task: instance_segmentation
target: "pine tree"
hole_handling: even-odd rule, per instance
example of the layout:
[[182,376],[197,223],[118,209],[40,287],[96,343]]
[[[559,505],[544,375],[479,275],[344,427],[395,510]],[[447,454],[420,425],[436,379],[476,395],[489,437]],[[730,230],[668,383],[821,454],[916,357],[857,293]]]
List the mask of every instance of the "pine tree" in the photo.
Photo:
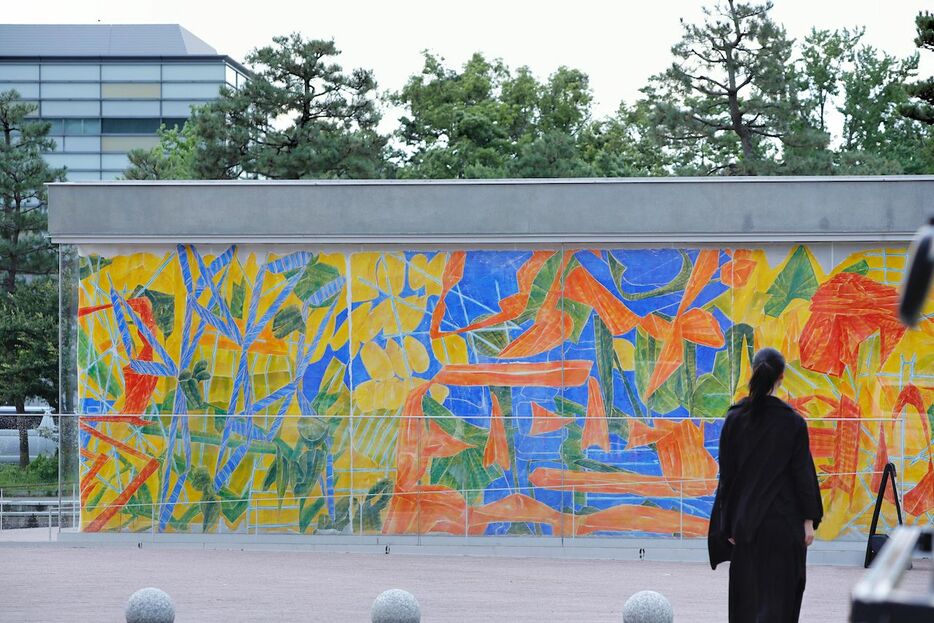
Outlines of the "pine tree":
[[[907,94],[915,100],[902,105],[900,109],[903,115],[926,124],[934,125],[934,77],[907,85]],[[927,12],[922,12],[916,18],[917,37],[915,39],[916,46],[923,50],[934,51],[934,14]]]
[[[19,314],[30,314],[31,310],[17,309],[17,305],[32,305],[30,301],[17,296],[17,291],[25,281],[51,275],[56,267],[56,255],[44,235],[47,227],[46,194],[45,184],[63,179],[64,171],[50,168],[41,155],[54,149],[54,142],[48,138],[50,123],[30,120],[29,115],[36,111],[36,105],[22,102],[17,91],[0,92],[0,282],[6,299],[3,304],[4,319],[15,318]],[[3,385],[1,398],[14,404],[19,414],[25,413],[25,400],[37,395],[33,368],[3,360],[0,381]],[[21,414],[18,421],[20,444],[20,462],[24,467],[29,460],[26,419]],[[35,338],[44,343],[57,340],[57,323],[39,324]],[[0,345],[5,350],[9,350],[9,344],[17,344],[16,339],[11,338]],[[15,357],[16,353],[7,352],[4,356]]]
[[764,173],[781,151],[782,144],[794,136],[797,84],[792,58],[793,42],[770,16],[771,2],[755,5],[726,0],[720,0],[705,10],[705,22],[699,25],[685,24],[682,39],[672,47],[674,61],[668,70],[654,77],[643,91],[652,108],[653,119],[673,150],[680,153],[683,164],[675,168],[682,172],[750,174]]

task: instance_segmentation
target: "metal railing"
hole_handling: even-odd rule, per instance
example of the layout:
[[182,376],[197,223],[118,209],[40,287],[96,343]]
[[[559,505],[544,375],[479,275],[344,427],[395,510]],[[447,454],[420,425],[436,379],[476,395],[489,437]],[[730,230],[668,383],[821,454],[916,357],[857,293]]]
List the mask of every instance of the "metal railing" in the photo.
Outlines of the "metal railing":
[[[0,534],[4,531],[4,523],[11,518],[32,517],[37,518],[45,516],[47,525],[49,541],[52,541],[52,529],[55,525],[61,531],[63,519],[70,517],[72,526],[77,527],[80,513],[80,500],[75,496],[63,499],[55,498],[32,498],[13,496],[9,496],[10,487],[0,488]],[[25,507],[33,507],[33,510],[10,510]],[[35,510],[36,507],[44,508],[44,512]],[[53,519],[57,520],[53,524]]]

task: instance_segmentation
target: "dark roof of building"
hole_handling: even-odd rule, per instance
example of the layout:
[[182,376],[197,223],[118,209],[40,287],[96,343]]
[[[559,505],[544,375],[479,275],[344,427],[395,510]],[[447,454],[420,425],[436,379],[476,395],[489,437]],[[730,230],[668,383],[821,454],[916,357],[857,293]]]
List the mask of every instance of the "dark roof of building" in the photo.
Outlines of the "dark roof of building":
[[45,24],[0,24],[0,57],[157,57],[220,56],[216,49],[178,24],[73,24],[67,25]]

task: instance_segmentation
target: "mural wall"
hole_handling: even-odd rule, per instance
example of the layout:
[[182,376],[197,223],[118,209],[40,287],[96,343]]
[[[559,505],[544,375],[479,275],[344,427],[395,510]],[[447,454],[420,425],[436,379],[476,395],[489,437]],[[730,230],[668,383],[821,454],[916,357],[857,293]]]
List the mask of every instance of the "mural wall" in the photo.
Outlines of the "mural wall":
[[906,250],[879,248],[829,260],[828,248],[788,247],[780,251],[737,249],[589,249],[318,253],[314,249],[180,246],[172,249],[84,250],[80,259],[78,338],[82,522],[85,531],[116,531],[599,536],[614,535],[705,536],[717,478],[717,442],[726,408],[744,393],[753,349],[768,345],[782,349],[790,363],[781,395],[807,417],[827,513],[819,538],[854,538],[866,534],[882,464],[891,459],[905,477],[904,505],[909,524],[934,522],[934,475],[931,426],[934,415],[934,322],[907,333],[894,314]]

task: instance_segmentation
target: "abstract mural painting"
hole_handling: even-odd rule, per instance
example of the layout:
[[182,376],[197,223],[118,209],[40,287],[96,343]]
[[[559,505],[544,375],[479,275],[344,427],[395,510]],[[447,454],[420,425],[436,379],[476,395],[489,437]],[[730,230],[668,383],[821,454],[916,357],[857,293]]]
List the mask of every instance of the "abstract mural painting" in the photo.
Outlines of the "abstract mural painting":
[[931,452],[934,411],[934,328],[930,317],[909,333],[896,321],[895,308],[905,249],[865,249],[826,266],[807,245],[772,251],[740,249],[587,249],[318,253],[315,249],[195,246],[84,251],[80,258],[78,341],[82,522],[86,531],[252,532],[584,536],[631,535],[705,537],[717,476],[717,443],[724,413],[743,393],[753,349],[768,345],[782,349],[790,363],[781,393],[807,420],[828,516],[818,534],[825,539],[865,536],[882,465],[893,460],[905,480],[904,505],[909,523],[934,521],[934,470]]

